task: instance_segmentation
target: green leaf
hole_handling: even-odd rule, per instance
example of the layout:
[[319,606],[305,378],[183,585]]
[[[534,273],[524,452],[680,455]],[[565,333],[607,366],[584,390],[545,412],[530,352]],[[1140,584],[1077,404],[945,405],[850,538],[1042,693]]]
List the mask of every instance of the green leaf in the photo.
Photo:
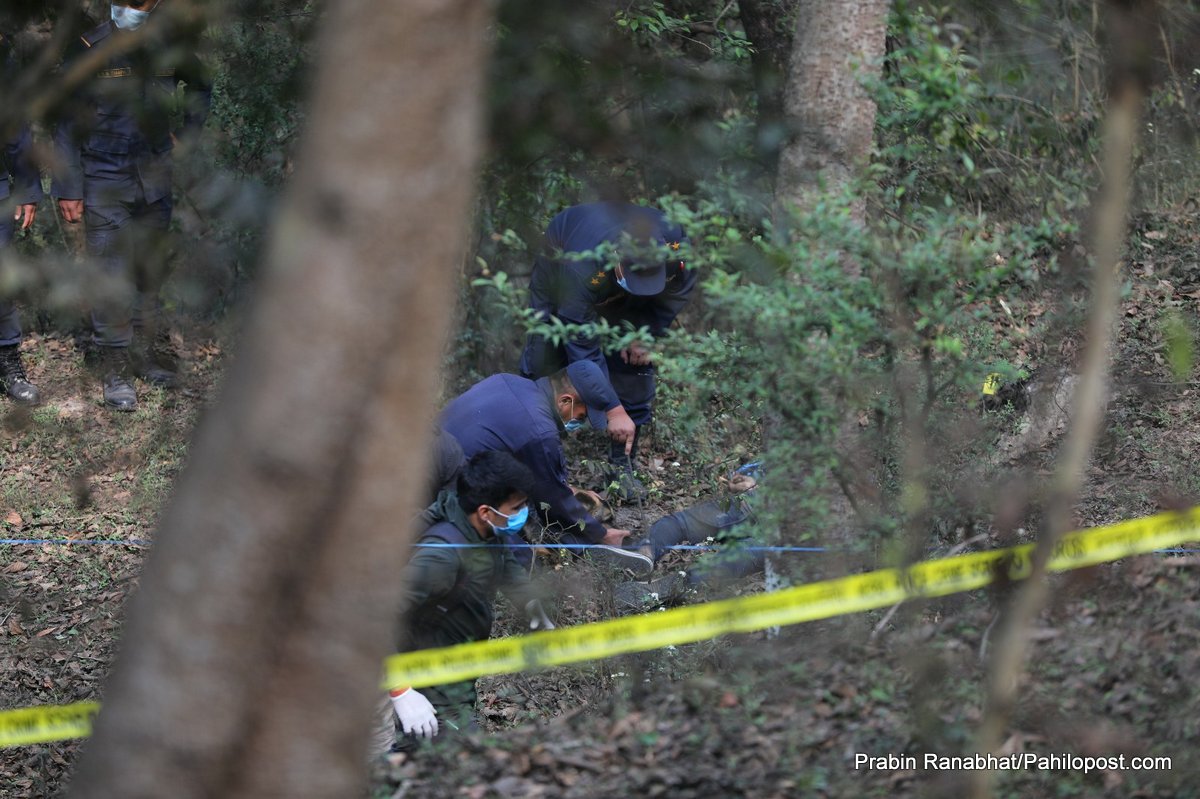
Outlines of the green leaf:
[[1166,342],[1167,360],[1176,381],[1183,382],[1189,377],[1195,365],[1195,339],[1192,329],[1177,311],[1171,310],[1166,313],[1163,325],[1163,332]]

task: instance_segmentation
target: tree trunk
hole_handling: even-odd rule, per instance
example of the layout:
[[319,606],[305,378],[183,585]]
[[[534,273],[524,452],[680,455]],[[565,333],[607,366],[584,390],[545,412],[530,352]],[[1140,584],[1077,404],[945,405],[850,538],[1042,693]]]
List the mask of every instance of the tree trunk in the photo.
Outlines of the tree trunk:
[[[890,3],[886,0],[798,0],[789,75],[784,91],[784,110],[791,135],[781,154],[776,196],[777,208],[806,207],[808,194],[820,184],[836,190],[857,178],[870,155],[876,112],[874,103],[859,83],[865,71],[877,71],[885,50],[886,19]],[[856,213],[862,218],[863,208],[859,206]]]
[[481,96],[489,4],[479,0],[342,0],[328,17],[306,151],[290,200],[276,226],[269,265],[219,401],[202,425],[130,610],[121,654],[107,685],[94,739],[84,751],[70,794],[75,797],[348,797],[364,790],[367,740],[377,699],[382,659],[390,649],[412,514],[424,480],[430,418],[480,146]]
[[[823,186],[833,191],[847,186],[859,177],[872,149],[876,107],[859,82],[864,70],[878,70],[885,51],[888,0],[797,0],[795,10],[796,25],[783,101],[789,137],[781,153],[775,196],[774,222],[776,231],[786,237],[793,209],[802,212],[810,205],[810,197]],[[851,497],[855,475],[848,469],[837,469],[833,476],[841,491],[830,491],[830,534],[834,539],[849,537],[860,524]],[[855,420],[847,416],[838,429],[837,450],[847,464],[857,461],[862,441]],[[778,412],[770,412],[764,421],[764,438],[769,448],[774,441],[785,440],[791,434]],[[781,527],[784,542],[797,540],[802,530],[791,514],[783,513]],[[866,216],[861,202],[854,208],[859,221]],[[800,476],[795,476],[792,491],[803,491]],[[852,274],[858,265],[847,262],[843,267]],[[784,343],[772,341],[771,346],[786,347]]]

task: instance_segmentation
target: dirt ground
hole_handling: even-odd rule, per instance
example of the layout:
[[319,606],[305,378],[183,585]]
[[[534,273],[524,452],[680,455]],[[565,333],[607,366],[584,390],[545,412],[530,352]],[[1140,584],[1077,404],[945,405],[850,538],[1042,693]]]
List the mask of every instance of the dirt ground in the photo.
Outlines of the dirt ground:
[[[1003,590],[979,592],[785,629],[774,640],[755,633],[528,674],[484,678],[479,685],[482,733],[442,741],[410,758],[399,754],[375,762],[371,792],[377,797],[808,796],[963,796],[963,772],[924,768],[924,757],[966,754],[979,719],[984,662]],[[222,344],[204,331],[191,331],[179,341],[186,356],[185,385],[172,393],[139,386],[142,406],[132,415],[107,414],[68,337],[34,334],[24,345],[30,372],[47,400],[31,412],[5,405],[0,437],[0,534],[13,539],[73,539],[79,544],[0,545],[0,707],[11,708],[97,698],[117,645],[123,603],[135,586],[146,549],[114,542],[152,539],[156,516],[185,460],[187,436],[217,388]],[[1039,619],[1029,673],[1024,677],[1005,751],[1049,755],[1170,757],[1172,767],[1144,771],[1032,768],[1000,773],[999,796],[1200,797],[1193,749],[1200,722],[1193,684],[1200,669],[1198,554],[1184,553],[1141,557],[1056,578],[1054,606]],[[1123,310],[1113,401],[1076,516],[1082,527],[1138,516],[1200,500],[1200,387],[1171,378],[1160,321],[1163,308],[1175,308],[1195,319],[1200,287],[1193,219],[1151,219],[1134,241]],[[727,466],[690,461],[686,452],[668,451],[655,439],[645,456],[655,493],[649,506],[619,508],[617,523],[644,530],[654,518],[705,497]],[[551,556],[539,560],[538,571],[559,597],[558,623],[580,624],[617,613],[611,578],[584,564]],[[47,797],[60,794],[81,741],[0,750],[0,796]],[[858,756],[912,755],[919,767],[855,767]],[[1013,318],[1032,326],[1047,305],[1032,298]],[[719,589],[722,595],[762,590],[757,576]],[[1042,452],[1026,465],[1035,474],[1048,474],[1054,453]],[[685,567],[692,556],[671,555],[659,574]],[[514,616],[504,613],[497,634],[516,631]],[[582,484],[599,482],[587,464],[576,475]],[[811,553],[814,572],[838,569]],[[1036,367],[1039,353],[1031,346],[1028,366]]]

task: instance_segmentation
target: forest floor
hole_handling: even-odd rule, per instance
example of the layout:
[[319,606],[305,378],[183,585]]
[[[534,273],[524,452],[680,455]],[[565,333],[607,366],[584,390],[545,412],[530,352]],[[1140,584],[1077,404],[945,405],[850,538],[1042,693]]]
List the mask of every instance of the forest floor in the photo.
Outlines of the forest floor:
[[[374,763],[371,795],[382,797],[635,797],[965,796],[964,772],[925,768],[923,756],[967,754],[981,714],[984,658],[1004,588],[922,602],[783,629],[775,639],[754,633],[532,673],[486,678],[479,682],[481,733],[442,740],[414,756],[392,755]],[[5,405],[0,434],[0,535],[7,539],[72,539],[70,545],[12,543],[0,545],[0,709],[97,699],[115,653],[125,599],[135,587],[147,548],[110,542],[152,540],[157,515],[185,461],[188,435],[214,393],[221,366],[221,342],[204,330],[184,332],[185,384],[171,393],[139,386],[141,405],[133,415],[107,414],[68,336],[30,335],[23,351],[46,402],[31,411]],[[1142,556],[1054,578],[1054,604],[1040,617],[1005,750],[1049,755],[1170,757],[1170,770],[1023,769],[998,773],[998,796],[1200,797],[1200,764],[1192,756],[1200,725],[1194,681],[1200,670],[1198,555]],[[1164,308],[1175,307],[1195,318],[1200,285],[1194,218],[1163,217],[1144,226],[1134,240],[1117,355],[1118,371],[1107,422],[1075,514],[1080,527],[1102,524],[1200,501],[1200,387],[1171,379],[1159,321]],[[653,519],[706,497],[728,466],[696,462],[651,440],[644,456],[655,497],[645,508],[619,507],[617,523],[645,530]],[[81,741],[0,750],[0,797],[46,797],[61,794]],[[539,559],[539,575],[557,591],[560,626],[615,616],[611,577],[578,560]],[[805,554],[808,574],[835,576],[850,567],[833,556]],[[856,767],[856,756],[914,755],[918,766]],[[762,591],[762,577],[751,577],[713,592],[725,595]],[[1012,308],[1016,320],[1030,321],[1051,297]],[[1055,453],[1044,450],[1024,468],[1048,474]],[[660,575],[684,566],[692,556],[675,554],[659,566]],[[514,616],[504,613],[497,634],[516,631]],[[579,482],[596,482],[586,469]]]

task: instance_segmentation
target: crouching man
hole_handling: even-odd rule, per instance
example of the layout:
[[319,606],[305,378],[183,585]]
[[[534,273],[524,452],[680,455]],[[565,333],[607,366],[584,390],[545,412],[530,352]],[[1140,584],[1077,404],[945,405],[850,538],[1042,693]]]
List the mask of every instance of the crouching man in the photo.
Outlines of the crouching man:
[[[462,469],[455,492],[442,492],[421,519],[429,527],[419,536],[418,546],[405,571],[406,610],[401,624],[398,652],[445,647],[490,638],[497,590],[503,590],[515,608],[525,609],[532,630],[554,629],[527,575],[504,540],[519,533],[529,515],[528,496],[534,476],[508,452],[486,451],[473,456]],[[399,685],[391,691],[385,737],[391,737],[381,749],[405,751],[446,731],[475,727],[475,681],[416,689]]]

